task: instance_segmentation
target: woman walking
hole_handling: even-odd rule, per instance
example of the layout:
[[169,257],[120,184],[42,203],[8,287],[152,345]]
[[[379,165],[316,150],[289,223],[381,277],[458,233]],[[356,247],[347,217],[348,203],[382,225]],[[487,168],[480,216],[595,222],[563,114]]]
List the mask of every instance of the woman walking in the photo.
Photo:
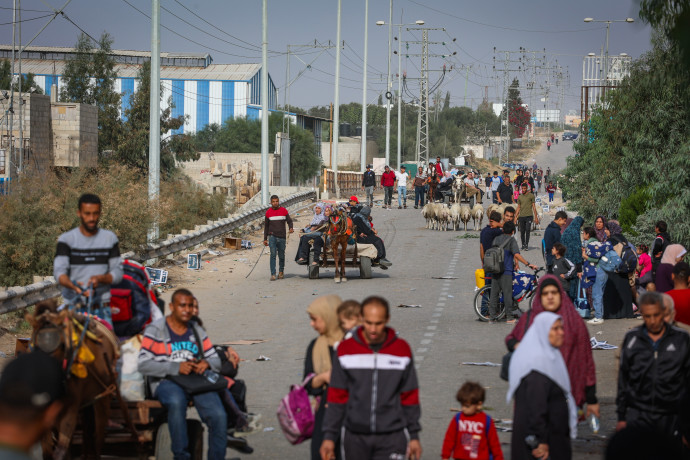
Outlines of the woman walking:
[[[327,391],[330,380],[332,366],[333,346],[342,339],[344,335],[338,321],[337,308],[342,302],[339,296],[333,295],[325,295],[314,300],[307,309],[311,327],[320,335],[311,341],[307,349],[304,371],[304,378],[311,374],[316,374],[306,383],[305,388],[310,395],[320,398],[319,405],[315,415],[315,424],[311,442],[311,460],[321,460],[319,449],[323,440],[322,425],[325,413]],[[340,450],[337,446],[335,450],[338,459]]]
[[[584,219],[580,216],[576,216],[563,232],[561,236],[561,243],[566,246],[566,251],[565,258],[576,264],[576,271],[579,277],[582,278],[583,265],[581,233],[581,229],[584,223]],[[571,300],[576,298],[579,283],[572,282],[570,285],[570,289],[568,294]]]
[[515,399],[515,407],[511,449],[511,460],[533,460],[534,458],[556,460],[570,460],[572,455],[571,442],[577,435],[577,412],[571,389],[569,374],[559,348],[564,344],[565,336],[562,318],[555,313],[543,312],[536,317],[520,345],[512,357],[509,370],[510,379],[507,400]]

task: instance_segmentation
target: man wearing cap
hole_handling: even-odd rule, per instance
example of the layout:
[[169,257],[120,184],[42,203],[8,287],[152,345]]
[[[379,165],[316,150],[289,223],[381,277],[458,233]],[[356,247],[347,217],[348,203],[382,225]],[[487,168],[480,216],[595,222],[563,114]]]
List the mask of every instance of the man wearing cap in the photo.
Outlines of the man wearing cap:
[[355,214],[360,212],[362,208],[362,206],[360,205],[357,197],[353,195],[349,199],[349,213],[351,214]]
[[391,171],[390,167],[387,164],[381,178],[381,184],[384,189],[384,201],[383,208],[391,208],[392,196],[396,180],[396,176],[395,172]]
[[34,445],[54,426],[62,409],[65,392],[62,369],[58,361],[45,353],[39,351],[20,355],[5,367],[0,378],[0,460],[27,460],[31,458],[29,454]]
[[406,170],[405,166],[400,166],[400,172],[395,172],[396,180],[396,186],[398,193],[398,209],[406,208],[407,179],[410,177]]
[[373,196],[376,180],[375,173],[371,170],[372,166],[371,164],[366,164],[366,170],[363,174],[362,179],[362,188],[365,192],[366,196],[366,201],[369,207],[373,206]]

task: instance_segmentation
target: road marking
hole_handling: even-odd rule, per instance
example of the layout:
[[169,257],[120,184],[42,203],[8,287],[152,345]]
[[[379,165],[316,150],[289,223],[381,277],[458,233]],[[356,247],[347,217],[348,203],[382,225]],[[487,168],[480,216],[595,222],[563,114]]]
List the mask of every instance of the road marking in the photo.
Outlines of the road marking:
[[418,348],[416,351],[416,353],[424,353],[429,350],[428,349],[428,348]]
[[431,325],[429,326],[427,326],[427,330],[436,330],[437,328],[437,326]]
[[439,323],[439,320],[437,319],[434,319],[430,320],[430,323]]
[[435,313],[431,316],[434,317],[440,317],[441,315],[441,313]]
[[424,339],[420,341],[420,344],[423,345],[427,345],[431,343],[433,341],[429,339]]
[[436,334],[433,332],[428,332],[423,335],[426,337],[432,337]]

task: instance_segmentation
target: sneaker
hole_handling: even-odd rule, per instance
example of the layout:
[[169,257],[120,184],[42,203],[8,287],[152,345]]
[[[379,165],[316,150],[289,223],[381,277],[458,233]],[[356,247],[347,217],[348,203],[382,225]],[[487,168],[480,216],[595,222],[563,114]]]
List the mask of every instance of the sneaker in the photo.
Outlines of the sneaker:
[[252,434],[254,434],[262,430],[263,426],[259,424],[254,425],[248,424],[246,426],[239,428],[235,428],[234,433],[234,437],[241,438],[246,437]]
[[398,209],[402,209],[402,206],[398,206]]
[[388,260],[384,258],[382,258],[379,260],[379,264],[382,266],[388,267],[392,266],[392,263]]
[[270,281],[274,281],[276,280],[276,276],[275,275],[271,275],[270,280]]
[[260,413],[247,413],[247,423],[250,425],[258,425],[259,420],[263,417]]
[[282,272],[279,272],[278,277],[278,279],[284,279],[284,272],[280,271]]
[[407,209],[406,203],[404,206],[404,209]]
[[594,325],[601,324],[604,322],[603,318],[594,318],[586,322],[589,324],[593,324]]
[[414,209],[418,209],[418,206],[414,206]]
[[250,446],[248,444],[246,439],[236,437],[228,433],[227,440],[227,447],[228,447],[242,453],[249,454],[253,453],[254,449]]

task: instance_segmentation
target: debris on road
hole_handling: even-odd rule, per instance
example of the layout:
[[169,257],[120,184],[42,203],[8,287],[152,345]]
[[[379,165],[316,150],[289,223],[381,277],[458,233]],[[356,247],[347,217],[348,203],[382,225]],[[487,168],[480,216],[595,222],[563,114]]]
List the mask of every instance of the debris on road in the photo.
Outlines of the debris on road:
[[619,347],[614,345],[607,343],[607,341],[597,341],[595,337],[591,337],[590,340],[590,344],[592,349],[595,350],[597,349],[602,350],[607,350],[616,349]]
[[463,362],[460,364],[465,365],[479,366],[494,367],[499,367],[502,365],[498,363],[488,362],[489,361],[485,362]]
[[432,277],[432,279],[438,279],[449,280],[453,280],[458,279],[457,277],[447,276],[442,276],[440,277]]
[[251,345],[263,343],[267,342],[269,340],[263,339],[248,339],[246,340],[234,340],[222,343],[221,345]]
[[263,355],[261,355],[255,360],[258,361],[269,361],[272,359],[268,357]]
[[420,305],[415,305],[401,304],[396,307],[403,308],[422,308],[422,306]]

